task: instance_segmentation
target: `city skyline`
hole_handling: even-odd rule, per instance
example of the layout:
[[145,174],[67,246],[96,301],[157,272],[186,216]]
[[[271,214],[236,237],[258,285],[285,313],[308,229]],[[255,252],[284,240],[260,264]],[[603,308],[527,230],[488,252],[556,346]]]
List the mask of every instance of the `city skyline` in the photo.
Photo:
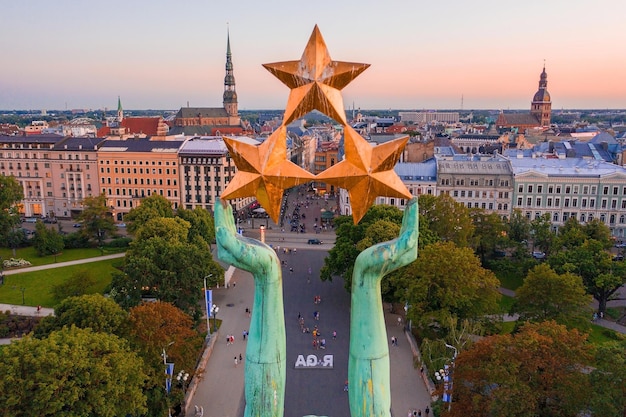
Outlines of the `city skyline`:
[[368,1],[335,3],[325,0],[306,6],[280,0],[271,2],[235,1],[220,9],[199,0],[191,0],[175,8],[164,0],[123,2],[118,0],[85,4],[69,0],[13,2],[3,7],[5,22],[0,29],[0,45],[7,58],[0,67],[0,110],[116,109],[118,95],[126,109],[176,109],[186,106],[220,106],[222,101],[227,29],[230,33],[239,110],[284,109],[289,91],[261,66],[265,63],[298,59],[315,23],[319,26],[333,60],[369,63],[371,67],[343,91],[345,108],[425,110],[450,109],[527,109],[538,86],[539,76],[545,62],[553,109],[626,109],[626,83],[623,78],[626,59],[620,52],[626,36],[620,28],[620,17],[626,13],[626,4],[615,0],[595,1],[593,9],[606,12],[598,19],[587,2],[558,0],[551,2],[534,0],[512,5],[486,0],[424,4],[401,0],[383,3]]

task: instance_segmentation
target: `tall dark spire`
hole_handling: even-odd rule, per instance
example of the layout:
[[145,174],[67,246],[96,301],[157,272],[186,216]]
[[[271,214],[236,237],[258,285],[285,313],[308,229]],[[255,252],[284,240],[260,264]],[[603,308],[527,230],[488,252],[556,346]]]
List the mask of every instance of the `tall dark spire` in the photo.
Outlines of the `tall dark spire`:
[[225,67],[226,73],[224,81],[224,88],[223,101],[224,107],[229,116],[237,116],[238,112],[237,103],[237,94],[235,88],[235,79],[233,73],[232,55],[231,52],[229,30],[227,32],[227,42],[226,63]]

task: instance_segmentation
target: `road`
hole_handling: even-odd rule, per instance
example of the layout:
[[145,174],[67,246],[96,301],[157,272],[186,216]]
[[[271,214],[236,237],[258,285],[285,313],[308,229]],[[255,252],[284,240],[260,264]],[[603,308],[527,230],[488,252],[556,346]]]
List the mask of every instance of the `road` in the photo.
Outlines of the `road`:
[[[265,241],[276,249],[280,259],[285,261],[283,268],[283,285],[287,346],[287,357],[285,405],[285,416],[349,416],[348,394],[343,389],[348,372],[350,297],[341,279],[330,282],[319,281],[319,272],[327,252],[334,244],[334,234],[330,230],[313,233],[313,226],[321,208],[332,208],[332,202],[322,201],[313,202],[301,210],[305,213],[308,233],[289,232],[269,222]],[[245,355],[245,343],[242,339],[242,331],[248,329],[249,319],[244,311],[252,305],[254,287],[252,275],[238,270],[233,277],[229,288],[214,289],[214,301],[220,308],[218,315],[223,321],[210,358],[188,408],[192,414],[195,406],[202,407],[205,415],[220,417],[241,417],[244,411],[244,366],[234,366],[234,358],[240,354]],[[424,409],[431,399],[417,370],[413,367],[413,355],[396,315],[386,312],[388,337],[395,336],[400,341],[398,347],[390,347],[392,416],[405,416],[409,409]],[[302,332],[298,320],[299,313],[311,331],[316,324],[326,340],[326,349],[313,349],[312,334]],[[327,354],[327,364],[332,359],[332,367],[310,369],[305,365],[310,354],[321,360]],[[247,236],[258,238],[260,232],[251,225],[244,231]],[[316,238],[325,242],[320,245],[307,245],[309,238]],[[236,336],[234,345],[226,345],[225,338],[229,334]],[[319,321],[314,320],[313,311],[319,311]],[[321,296],[320,304],[314,303],[314,296]],[[291,205],[297,195],[292,194],[289,199]],[[337,338],[333,339],[332,332],[337,332]],[[285,248],[291,249],[285,254]]]

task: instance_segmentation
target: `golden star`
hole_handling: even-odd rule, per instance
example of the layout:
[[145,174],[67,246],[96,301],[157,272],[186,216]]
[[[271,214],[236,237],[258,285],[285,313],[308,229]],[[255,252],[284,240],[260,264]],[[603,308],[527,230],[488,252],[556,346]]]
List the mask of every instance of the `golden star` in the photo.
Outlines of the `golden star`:
[[285,112],[283,123],[286,125],[312,111],[317,110],[346,125],[343,101],[340,91],[362,72],[371,65],[368,64],[332,61],[321,33],[316,25],[302,55],[300,61],[288,61],[266,64],[262,65],[291,89]]
[[316,179],[348,190],[354,223],[358,223],[378,196],[385,196],[411,199],[412,195],[395,172],[394,167],[400,156],[408,140],[408,136],[375,146],[370,144],[349,126],[345,126],[344,133],[344,139],[345,159],[317,175]]
[[283,125],[278,129],[264,142],[258,146],[245,143],[229,137],[223,137],[224,141],[237,167],[238,171],[223,192],[220,198],[225,199],[240,198],[254,196],[265,209],[274,222],[278,223],[283,193],[285,189],[313,180],[315,176],[286,159],[286,127]]

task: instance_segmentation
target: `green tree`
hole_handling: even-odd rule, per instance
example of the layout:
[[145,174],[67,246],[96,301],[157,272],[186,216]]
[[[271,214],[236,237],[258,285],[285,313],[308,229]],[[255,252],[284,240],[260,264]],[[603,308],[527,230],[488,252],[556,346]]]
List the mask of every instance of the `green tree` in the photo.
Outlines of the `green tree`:
[[18,203],[23,200],[23,191],[22,187],[16,179],[12,176],[0,176],[0,238],[5,242],[7,242],[9,235],[20,223],[20,219],[18,207]]
[[586,336],[576,329],[570,330],[553,322],[527,323],[515,334],[491,336],[474,343],[469,349],[461,352],[457,358],[454,370],[453,402],[451,412],[443,414],[452,416],[501,417],[537,416],[542,417],[569,417],[579,415],[586,410],[591,398],[589,378],[586,366],[592,362],[592,348],[586,341]]
[[469,211],[474,226],[473,245],[476,253],[480,258],[484,265],[487,257],[492,256],[497,248],[501,246],[505,240],[506,230],[506,226],[501,217],[496,213],[488,213],[482,209],[473,209]]
[[38,220],[35,227],[35,235],[31,240],[33,246],[36,250],[39,256],[45,256],[60,253],[64,247],[64,243],[63,236],[56,230],[48,227],[40,220]]
[[212,273],[210,285],[214,285],[223,278],[223,270],[212,258],[205,241],[199,235],[192,241],[188,241],[189,223],[181,218],[165,218],[161,217],[150,220],[139,229],[125,256],[124,272],[114,276],[112,284],[111,296],[124,307],[130,307],[140,304],[142,296],[153,297],[159,300],[172,303],[195,318],[199,317],[199,303],[202,296],[203,278]]
[[180,208],[177,211],[176,216],[187,221],[191,224],[188,234],[188,241],[195,241],[196,236],[200,236],[208,245],[215,241],[215,230],[213,216],[208,210],[198,207],[197,207],[192,210],[188,210]]
[[498,303],[501,297],[499,290],[499,281],[491,271],[484,269],[470,248],[460,248],[451,242],[439,242],[420,249],[417,260],[407,267],[404,271],[398,288],[405,289],[409,305],[408,316],[417,326],[428,327],[437,322],[436,326],[444,326],[451,316],[460,319],[474,319],[499,312]]
[[85,269],[77,271],[71,275],[63,282],[55,285],[51,288],[52,295],[55,301],[60,302],[68,297],[79,296],[89,293],[92,288],[97,282],[97,281],[89,271]]
[[98,416],[111,417],[142,414],[146,412],[146,398],[142,390],[146,379],[143,362],[129,347],[127,341],[114,335],[71,327],[50,334],[46,339],[27,337],[0,350],[0,408],[0,414],[7,416],[57,416],[61,417]]
[[107,234],[116,230],[113,218],[110,209],[106,204],[106,195],[102,195],[95,197],[86,197],[83,201],[84,208],[79,217],[83,224],[80,233],[90,240],[95,240],[99,246],[102,246],[104,240]]
[[437,236],[439,240],[451,241],[460,247],[468,246],[474,233],[474,225],[471,218],[469,209],[446,194],[438,196],[424,194],[419,196],[420,222],[420,229],[424,228],[429,230]]
[[163,196],[156,194],[154,194],[149,197],[142,199],[140,205],[132,209],[125,215],[124,219],[127,224],[127,229],[129,233],[134,234],[138,231],[140,227],[147,223],[151,219],[164,217],[166,218],[170,218],[174,217],[174,212],[172,208],[172,203]]
[[[571,240],[566,240],[562,247],[567,248],[551,255],[548,259],[550,266],[558,273],[572,272],[581,276],[587,292],[599,302],[599,312],[606,312],[606,304],[610,297],[617,292],[626,281],[626,262],[614,262],[610,253],[605,250],[605,243],[591,239],[583,239],[583,243],[574,244]],[[567,236],[573,236],[570,232]]]
[[528,243],[531,238],[531,221],[525,216],[524,216],[520,209],[514,209],[511,217],[508,222],[507,229],[508,246],[516,248],[514,254],[516,258],[523,258],[528,256]]
[[589,305],[592,298],[586,294],[581,277],[571,273],[558,274],[548,265],[544,263],[537,266],[529,272],[524,281],[523,285],[516,290],[516,298],[512,309],[512,313],[519,313],[522,321],[527,320],[537,322],[552,320],[570,327],[576,327],[581,330],[589,330],[589,323],[590,311]]
[[[334,220],[337,238],[335,245],[330,251],[321,270],[321,280],[332,280],[332,276],[341,276],[344,280],[346,290],[350,291],[353,267],[357,256],[363,250],[375,243],[385,241],[371,234],[367,234],[368,229],[377,222],[386,222],[379,223],[376,229],[380,230],[380,225],[397,225],[395,230],[399,230],[402,220],[402,213],[398,208],[387,205],[373,205],[358,224],[354,224],[351,216],[340,216]],[[384,237],[390,237],[388,233],[384,232]]]
[[533,249],[539,249],[546,253],[549,253],[554,238],[554,234],[552,231],[552,225],[549,212],[531,221],[531,231],[533,242]]
[[35,329],[35,336],[40,338],[47,337],[50,333],[61,329],[65,327],[75,326],[79,328],[89,328],[95,332],[101,332],[114,334],[120,336],[126,336],[128,329],[128,313],[112,300],[99,294],[92,294],[66,298],[60,304],[55,307],[55,315],[44,317]]
[[595,359],[590,377],[592,388],[592,397],[590,409],[593,416],[614,417],[623,417],[626,413],[626,342],[622,340],[621,342],[615,341],[607,342],[596,346]]

